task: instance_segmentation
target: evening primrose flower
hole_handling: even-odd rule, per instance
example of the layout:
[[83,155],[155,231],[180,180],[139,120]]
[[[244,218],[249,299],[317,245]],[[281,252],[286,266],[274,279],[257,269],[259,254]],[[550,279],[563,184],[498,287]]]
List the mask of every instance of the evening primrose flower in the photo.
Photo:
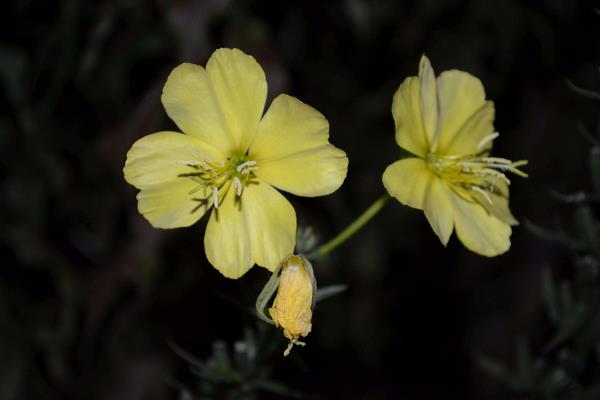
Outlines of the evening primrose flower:
[[286,357],[294,345],[306,345],[298,339],[307,336],[311,329],[312,310],[316,292],[316,282],[311,264],[304,256],[292,255],[283,260],[279,277],[277,292],[273,305],[268,310],[274,324],[283,329],[284,336],[290,340],[289,344],[284,353]]
[[167,131],[155,133],[139,139],[128,152],[124,171],[125,179],[138,189],[138,210],[154,227],[167,229],[192,225],[212,208],[203,241],[208,261],[226,277],[239,278],[255,263],[272,271],[277,267],[281,259],[292,252],[295,244],[296,218],[294,208],[275,188],[300,196],[312,197],[330,194],[340,187],[346,176],[348,160],[344,152],[330,144],[328,122],[318,111],[295,98],[284,94],[277,96],[263,116],[267,90],[265,74],[254,58],[236,49],[217,49],[204,67],[187,63],[181,64],[171,72],[164,87],[161,99],[167,113],[183,133]]
[[418,76],[406,78],[394,95],[392,109],[396,130],[395,135],[398,145],[412,155],[388,166],[383,175],[383,183],[388,192],[403,204],[423,210],[428,221],[442,243],[446,245],[454,228],[458,237],[468,249],[481,255],[493,256],[506,252],[510,246],[511,226],[518,224],[508,208],[509,187],[510,181],[505,173],[511,172],[524,177],[528,176],[517,168],[528,163],[524,161],[515,162],[489,155],[493,140],[499,136],[493,127],[494,113],[494,102],[485,100],[485,91],[479,79],[463,71],[453,70],[442,72],[437,79],[427,57],[423,56],[420,62]]

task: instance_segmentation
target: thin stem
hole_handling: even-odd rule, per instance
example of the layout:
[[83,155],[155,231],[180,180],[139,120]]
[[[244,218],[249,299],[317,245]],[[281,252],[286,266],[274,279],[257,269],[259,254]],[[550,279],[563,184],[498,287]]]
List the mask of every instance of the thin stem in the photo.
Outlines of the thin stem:
[[386,193],[380,197],[368,208],[352,223],[331,240],[306,256],[310,260],[315,260],[329,253],[342,244],[357,232],[379,212],[387,203],[391,197]]

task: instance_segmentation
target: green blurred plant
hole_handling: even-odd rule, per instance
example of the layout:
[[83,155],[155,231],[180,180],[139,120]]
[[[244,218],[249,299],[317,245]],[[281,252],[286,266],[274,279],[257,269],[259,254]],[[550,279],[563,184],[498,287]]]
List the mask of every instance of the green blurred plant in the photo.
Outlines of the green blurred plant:
[[189,364],[190,371],[197,381],[194,387],[188,387],[178,382],[170,383],[179,390],[181,400],[208,399],[252,400],[262,398],[267,394],[288,398],[300,398],[301,394],[273,378],[272,364],[269,360],[273,356],[281,357],[280,341],[273,339],[274,330],[263,324],[257,324],[257,329],[246,327],[244,331],[244,339],[235,342],[231,348],[222,340],[214,341],[212,353],[206,360],[201,360],[190,354],[172,342],[171,347],[175,353]]
[[[597,128],[597,136],[592,135],[580,122],[578,128],[583,137],[591,144],[589,156],[589,170],[592,186],[592,192],[581,191],[570,194],[551,193],[556,200],[572,209],[573,227],[569,233],[562,228],[548,229],[526,220],[525,227],[534,235],[553,244],[568,249],[572,254],[572,270],[560,272],[561,278],[547,269],[541,272],[541,301],[549,329],[543,345],[535,352],[531,345],[533,338],[524,336],[517,339],[515,359],[517,365],[509,366],[486,356],[481,356],[476,360],[482,369],[505,384],[509,390],[524,396],[518,398],[552,400],[557,399],[580,400],[600,399],[600,385],[597,380],[600,375],[600,221],[593,209],[600,200],[600,119]],[[567,81],[568,86],[578,94],[593,100],[600,100],[600,93],[578,87]]]

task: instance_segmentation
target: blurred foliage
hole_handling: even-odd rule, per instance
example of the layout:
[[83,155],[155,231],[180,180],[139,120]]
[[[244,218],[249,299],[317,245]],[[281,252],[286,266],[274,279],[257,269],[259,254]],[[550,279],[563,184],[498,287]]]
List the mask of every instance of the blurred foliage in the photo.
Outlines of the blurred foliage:
[[256,330],[247,327],[244,332],[244,339],[234,343],[230,350],[223,341],[213,342],[213,352],[207,360],[199,360],[174,344],[172,346],[173,350],[190,365],[190,372],[196,377],[197,382],[194,388],[188,388],[178,383],[172,384],[180,389],[180,400],[211,399],[249,400],[263,398],[265,393],[277,395],[283,398],[301,398],[300,393],[289,388],[281,383],[271,380],[271,367],[268,359],[275,353],[281,352],[277,342],[272,340],[272,335],[268,326],[260,325]]
[[[516,365],[511,368],[485,356],[478,357],[479,365],[491,375],[505,383],[511,390],[530,399],[553,400],[557,399],[582,400],[600,399],[600,289],[600,218],[596,216],[597,206],[600,202],[600,117],[596,129],[597,135],[592,135],[580,122],[578,128],[582,136],[591,146],[588,156],[592,190],[588,192],[582,191],[567,195],[551,192],[555,200],[572,209],[572,232],[567,233],[563,227],[556,227],[550,230],[526,220],[526,226],[531,233],[540,238],[567,249],[572,253],[572,264],[563,270],[553,272],[544,268],[541,273],[541,296],[546,322],[543,331],[543,346],[532,349],[533,337],[520,337],[517,341],[515,359]],[[600,93],[578,87],[567,80],[568,85],[575,93],[596,101],[600,100]],[[539,334],[539,326],[532,334]]]
[[[588,185],[583,141],[563,136],[577,115],[587,127],[598,112],[593,99],[575,98],[563,83],[566,76],[577,88],[596,87],[600,25],[586,0],[510,0],[494,2],[467,0],[377,1],[363,0],[303,1],[164,0],[16,0],[3,3],[0,24],[0,367],[0,399],[61,399],[162,400],[242,390],[246,382],[264,382],[248,393],[265,399],[280,398],[285,386],[319,398],[398,399],[507,399],[515,395],[474,368],[468,355],[476,350],[498,360],[509,360],[516,332],[523,333],[524,365],[532,361],[532,376],[548,376],[563,349],[568,349],[571,362],[582,352],[573,347],[581,332],[593,331],[593,286],[582,292],[576,283],[594,270],[584,260],[597,259],[595,236],[583,234],[596,228],[585,215],[597,213],[597,190],[585,190],[585,199],[560,208],[545,195],[547,186],[565,194]],[[248,351],[235,351],[242,331],[257,324],[252,305],[270,273],[256,267],[240,281],[227,281],[205,261],[202,239],[205,221],[187,229],[164,231],[151,228],[136,210],[135,190],[125,183],[121,174],[126,152],[136,139],[149,133],[175,127],[162,110],[160,94],[168,72],[181,61],[204,64],[215,47],[238,47],[257,58],[266,71],[270,97],[285,91],[312,105],[329,118],[332,143],[349,153],[349,175],[341,190],[320,200],[290,197],[301,225],[299,252],[307,252],[347,225],[382,192],[380,173],[398,157],[390,109],[392,95],[404,77],[415,74],[420,55],[425,51],[439,71],[457,67],[479,76],[496,105],[497,154],[530,160],[530,180],[513,183],[510,206],[516,215],[549,227],[575,207],[580,221],[573,233],[550,230],[550,241],[537,240],[516,227],[511,252],[494,260],[475,256],[453,242],[443,248],[420,213],[392,203],[342,249],[321,260],[315,270],[320,287],[346,282],[350,289],[317,307],[306,347],[281,357],[286,341],[279,331],[265,324],[244,335],[243,343],[255,343],[256,357],[250,363]],[[539,269],[549,269],[546,286],[556,293],[556,319],[546,321],[547,331],[530,336],[539,329]],[[583,392],[593,388],[596,357],[588,354],[581,366],[561,368]],[[169,340],[201,360],[198,366],[181,359],[168,345]],[[548,341],[546,368],[537,364],[538,334]],[[571,393],[558,375],[557,391]],[[219,371],[227,370],[228,382],[219,382]],[[571,262],[573,252],[583,261]]]

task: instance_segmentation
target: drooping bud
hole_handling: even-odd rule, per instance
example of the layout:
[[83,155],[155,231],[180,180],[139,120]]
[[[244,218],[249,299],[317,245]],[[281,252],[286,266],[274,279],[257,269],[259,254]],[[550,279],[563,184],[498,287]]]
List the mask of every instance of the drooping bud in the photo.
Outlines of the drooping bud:
[[[297,255],[290,255],[283,260],[279,269],[273,275],[263,290],[257,301],[257,309],[261,318],[282,328],[285,337],[291,340],[283,355],[287,356],[294,345],[305,345],[298,338],[307,336],[312,327],[311,321],[316,289],[316,283],[311,263],[305,257]],[[277,286],[277,294],[269,311],[272,321],[264,316],[262,309],[274,292]]]

